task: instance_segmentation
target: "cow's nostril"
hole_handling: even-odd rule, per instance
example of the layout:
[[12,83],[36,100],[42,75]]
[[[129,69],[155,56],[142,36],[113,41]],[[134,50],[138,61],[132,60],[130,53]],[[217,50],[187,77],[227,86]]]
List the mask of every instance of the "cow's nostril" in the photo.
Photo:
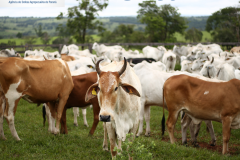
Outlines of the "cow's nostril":
[[100,121],[106,122],[110,122],[111,120],[111,116],[110,115],[104,116],[105,115],[100,115]]

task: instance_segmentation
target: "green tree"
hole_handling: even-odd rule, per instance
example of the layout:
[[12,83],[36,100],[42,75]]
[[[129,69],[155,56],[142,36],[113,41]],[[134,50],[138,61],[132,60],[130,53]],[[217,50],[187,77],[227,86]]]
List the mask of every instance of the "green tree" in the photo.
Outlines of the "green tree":
[[36,43],[36,37],[32,36],[27,36],[29,37],[25,37],[25,43],[28,44],[32,44]]
[[56,27],[57,34],[58,36],[58,38],[53,41],[53,44],[69,44],[73,42],[72,38],[70,37],[72,36],[70,30],[66,25],[60,24]]
[[23,36],[21,32],[18,32],[16,35],[17,38],[22,38],[22,36]]
[[38,26],[36,27],[34,27],[35,32],[38,37],[42,37],[44,33],[42,30],[42,24],[38,24]]
[[[228,7],[221,9],[214,13],[208,18],[206,26],[206,30],[210,32],[211,31],[212,31],[212,35],[214,40],[223,41],[221,42],[238,41],[239,43],[240,39],[239,35],[240,21],[240,8],[236,7]],[[228,37],[231,35],[233,35],[233,37],[231,38],[225,38]]]
[[51,39],[51,38],[47,32],[44,32],[41,38],[42,43],[46,45],[46,44],[50,44],[49,43]]
[[102,33],[98,35],[101,37],[100,42],[103,43],[109,42],[116,43],[123,43],[140,42],[146,42],[145,34],[143,32],[139,31],[134,31],[134,25],[129,25],[121,24],[115,28],[113,32],[109,31],[102,32]]
[[139,19],[141,23],[145,23],[147,25],[145,29],[145,33],[149,34],[149,38],[151,42],[156,42],[171,41],[175,40],[173,34],[176,32],[183,34],[185,29],[187,28],[186,24],[186,20],[182,17],[180,15],[177,8],[173,7],[169,4],[167,5],[157,6],[155,0],[151,0],[153,1],[144,1],[141,3],[139,3],[140,9],[137,13],[138,13],[137,19],[138,18]]
[[[97,30],[100,32],[104,31],[103,24],[98,20],[96,20],[96,16],[98,16],[98,12],[101,11],[106,8],[108,4],[108,0],[81,0],[78,6],[73,6],[75,7],[68,8],[68,12],[67,17],[68,18],[67,22],[67,26],[69,29],[71,33],[78,43],[85,43],[86,41],[87,30]],[[58,15],[57,20],[65,18],[62,12]]]
[[157,42],[160,41],[160,38],[163,32],[164,26],[166,25],[162,17],[160,16],[159,11],[160,10],[158,6],[156,5],[156,1],[145,1],[141,3],[139,3],[139,6],[142,8],[137,12],[138,14],[137,18],[139,19],[141,23],[143,23],[147,25],[145,28],[145,31],[148,35],[149,33],[149,41],[153,42]]
[[185,35],[185,39],[188,40],[190,40],[192,42],[200,42],[202,39],[203,33],[199,30],[193,27],[187,31]]

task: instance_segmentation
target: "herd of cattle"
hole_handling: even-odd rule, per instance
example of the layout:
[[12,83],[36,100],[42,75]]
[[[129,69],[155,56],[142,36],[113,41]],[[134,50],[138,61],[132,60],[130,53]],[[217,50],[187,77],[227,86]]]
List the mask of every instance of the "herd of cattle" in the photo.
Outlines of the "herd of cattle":
[[[47,114],[48,124],[48,130],[53,134],[63,133],[68,134],[66,123],[66,110],[73,107],[74,117],[74,124],[78,126],[77,119],[80,107],[83,113],[84,125],[88,126],[86,115],[86,108],[91,105],[93,107],[94,121],[89,134],[93,135],[98,124],[99,120],[104,122],[104,134],[103,149],[108,151],[107,134],[110,141],[110,148],[112,157],[116,156],[117,152],[113,150],[116,145],[121,150],[121,141],[124,141],[127,133],[133,133],[133,136],[140,136],[143,131],[143,120],[145,117],[146,125],[146,136],[150,136],[150,106],[160,106],[169,111],[169,115],[167,121],[167,125],[171,143],[175,143],[174,134],[174,127],[180,112],[182,113],[181,128],[182,126],[182,143],[187,144],[187,129],[189,126],[192,142],[196,145],[201,122],[205,121],[212,139],[211,145],[216,145],[216,139],[213,126],[211,121],[217,121],[223,123],[223,154],[227,154],[231,128],[236,129],[240,128],[240,104],[238,94],[240,97],[240,70],[240,47],[234,47],[230,52],[222,50],[220,46],[216,44],[205,45],[199,44],[195,46],[174,46],[173,50],[168,50],[162,46],[155,47],[147,46],[142,49],[143,54],[138,51],[126,50],[120,46],[107,46],[94,43],[92,48],[96,51],[96,55],[90,53],[88,49],[82,51],[74,44],[68,46],[64,45],[61,52],[47,52],[42,50],[26,51],[23,58],[12,49],[0,50],[0,138],[5,139],[3,128],[3,118],[5,118],[8,122],[11,133],[16,140],[20,140],[16,131],[14,123],[14,118],[18,103],[21,98],[31,103],[44,104],[44,118]],[[178,60],[181,64],[181,71],[173,71]],[[163,110],[162,128],[163,134],[165,129],[165,119]]]

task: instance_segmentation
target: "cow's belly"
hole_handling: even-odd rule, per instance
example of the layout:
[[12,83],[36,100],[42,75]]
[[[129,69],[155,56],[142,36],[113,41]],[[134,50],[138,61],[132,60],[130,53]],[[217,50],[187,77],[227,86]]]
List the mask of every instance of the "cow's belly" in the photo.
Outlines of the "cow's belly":
[[240,114],[238,114],[233,120],[231,124],[231,129],[239,129],[240,127]]
[[185,106],[183,107],[183,111],[187,113],[191,118],[196,120],[196,123],[194,124],[198,124],[200,122],[198,121],[206,120],[210,120],[214,121],[221,122],[220,114],[212,111],[210,110],[203,110],[199,107],[198,106],[194,106],[192,105],[191,107]]
[[39,99],[35,97],[32,97],[28,95],[24,95],[22,98],[30,103],[44,103],[49,102],[56,101],[56,102],[60,100],[58,99],[54,100],[50,99],[52,100],[44,99]]

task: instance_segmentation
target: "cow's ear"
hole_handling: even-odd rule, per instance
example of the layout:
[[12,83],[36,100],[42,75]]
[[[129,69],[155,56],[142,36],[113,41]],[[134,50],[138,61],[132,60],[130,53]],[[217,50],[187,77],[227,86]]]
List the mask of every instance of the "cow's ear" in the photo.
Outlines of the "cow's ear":
[[140,95],[138,91],[132,86],[130,84],[124,83],[122,84],[121,85],[121,86],[124,90],[125,91],[130,94],[133,94],[139,97],[140,97]]
[[85,96],[85,101],[87,102],[91,99],[97,96],[98,90],[99,92],[98,83],[96,83],[94,84],[88,88],[88,89]]

